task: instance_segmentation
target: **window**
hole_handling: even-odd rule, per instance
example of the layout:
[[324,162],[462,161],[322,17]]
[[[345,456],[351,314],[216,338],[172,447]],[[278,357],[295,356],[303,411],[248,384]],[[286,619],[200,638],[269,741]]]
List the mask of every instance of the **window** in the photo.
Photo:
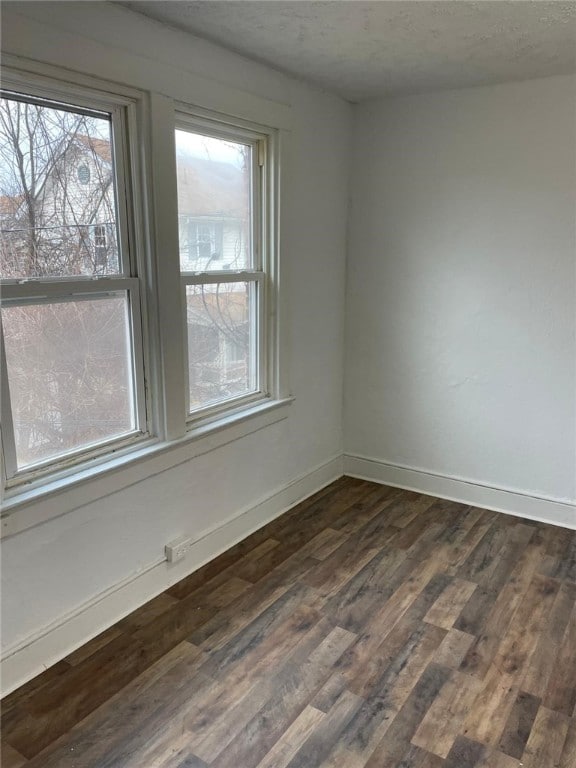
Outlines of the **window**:
[[97,270],[106,272],[108,265],[107,232],[107,225],[94,225],[93,232],[94,256],[95,266]]
[[[0,96],[0,374],[2,469],[8,507],[34,500],[51,491],[169,448],[193,455],[282,418],[279,407],[290,401],[280,395],[279,330],[276,206],[278,131],[244,121],[180,111],[169,97],[145,99],[143,93],[119,86],[121,95],[80,78],[76,84],[5,69]],[[146,143],[138,129],[140,119],[154,127]]]
[[96,249],[102,248],[106,248],[107,245],[106,228],[104,225],[96,225],[94,228],[94,244]]
[[[224,225],[222,221],[195,220],[191,215],[179,214],[179,234],[181,258],[187,271],[196,271],[202,268],[209,269],[211,264],[217,262],[222,262],[223,240]],[[219,264],[218,268],[228,269],[230,265]]]
[[133,441],[146,433],[139,284],[128,248],[128,189],[123,177],[126,110],[118,105],[94,108],[88,96],[85,103],[72,103],[3,90],[0,101],[0,181],[3,204],[0,222],[0,275],[2,291],[2,376],[3,444],[7,485],[15,484]]
[[78,167],[77,173],[77,177],[80,184],[85,185],[89,184],[91,176],[90,170],[88,166],[83,164]]
[[181,282],[185,308],[187,371],[187,411],[191,420],[267,396],[269,392],[265,362],[265,311],[268,281],[263,190],[266,172],[263,160],[266,137],[250,131],[196,122],[180,114],[176,131],[178,202]]

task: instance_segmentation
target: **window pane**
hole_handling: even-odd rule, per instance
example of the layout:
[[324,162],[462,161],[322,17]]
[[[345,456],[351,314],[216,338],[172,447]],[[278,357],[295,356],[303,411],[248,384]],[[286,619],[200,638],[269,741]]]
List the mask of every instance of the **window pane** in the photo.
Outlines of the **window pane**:
[[256,320],[256,285],[252,283],[220,283],[186,287],[187,308],[188,357],[189,377],[189,409],[192,411],[209,404],[254,391],[257,387],[255,336]]
[[176,130],[177,170],[179,222],[180,263],[182,271],[233,270],[244,269],[252,266],[251,247],[251,186],[252,146],[180,130]]
[[12,408],[18,469],[81,449],[96,443],[135,431],[133,382],[129,336],[128,299],[124,292],[105,297],[57,303],[2,307],[2,316],[7,368]]
[[111,126],[110,116],[82,113],[5,97],[0,99],[0,277],[13,278],[85,276],[119,274],[119,263]]

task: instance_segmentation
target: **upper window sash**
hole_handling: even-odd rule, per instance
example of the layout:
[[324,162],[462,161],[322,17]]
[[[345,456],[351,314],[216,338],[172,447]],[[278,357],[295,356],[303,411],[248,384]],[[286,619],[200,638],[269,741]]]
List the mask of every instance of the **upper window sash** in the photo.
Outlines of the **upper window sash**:
[[[111,103],[104,107],[104,103],[99,100],[100,108],[91,110],[82,106],[90,100],[86,96],[76,110],[76,100],[70,105],[71,97],[66,103],[66,93],[57,89],[52,99],[44,98],[26,98],[27,93],[22,90],[12,90],[9,86],[10,78],[4,78],[0,96],[7,100],[33,104],[42,107],[51,108],[59,112],[82,115],[109,121],[110,127],[110,161],[112,177],[114,228],[118,254],[118,269],[113,272],[97,275],[82,274],[27,276],[25,280],[61,281],[90,280],[119,275],[128,276],[136,275],[138,271],[136,255],[129,245],[135,239],[131,230],[131,205],[132,197],[129,179],[128,166],[130,159],[128,144],[128,110],[131,106],[131,102],[119,103]],[[21,282],[22,278],[15,277],[11,278],[0,275],[1,284]],[[91,240],[90,233],[85,233],[86,244]],[[29,92],[35,92],[33,86]]]
[[248,262],[237,269],[225,269],[226,258],[213,261],[206,269],[190,270],[181,269],[181,274],[198,274],[214,272],[257,272],[267,269],[266,257],[263,246],[265,221],[264,212],[265,201],[264,188],[265,183],[264,168],[266,153],[266,145],[270,137],[261,130],[247,126],[241,121],[237,124],[218,120],[212,119],[177,110],[175,118],[175,130],[204,136],[208,139],[217,139],[235,144],[243,144],[250,147],[251,164],[249,169],[250,179],[250,251]]

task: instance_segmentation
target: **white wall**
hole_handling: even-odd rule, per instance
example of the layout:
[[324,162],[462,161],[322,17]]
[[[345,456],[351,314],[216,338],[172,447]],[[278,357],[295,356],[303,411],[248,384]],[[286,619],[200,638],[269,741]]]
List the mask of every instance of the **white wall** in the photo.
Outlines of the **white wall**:
[[[295,398],[287,418],[239,440],[60,516],[2,541],[3,573],[3,646],[8,652],[3,688],[9,689],[93,633],[160,589],[167,579],[175,582],[185,574],[162,565],[162,573],[119,597],[94,607],[94,600],[160,561],[165,543],[181,533],[197,534],[216,527],[265,499],[271,499],[231,529],[215,546],[226,547],[231,537],[241,538],[264,520],[341,473],[342,436],[341,421],[343,356],[346,205],[350,107],[346,103],[205,42],[171,30],[119,7],[88,3],[27,3],[3,6],[3,50],[169,95],[189,92],[194,99],[195,77],[214,80],[214,107],[221,92],[226,97],[222,105],[236,102],[241,113],[254,101],[254,115],[265,98],[291,107],[290,175],[282,222],[286,248],[282,265],[284,289],[288,291],[290,388]],[[61,632],[57,625],[76,616],[87,603],[93,607],[88,618]],[[199,548],[187,565],[188,570],[214,552]],[[162,466],[150,464],[151,475]],[[205,79],[197,82],[205,93]],[[34,652],[25,647],[33,639]]]
[[[537,496],[552,502],[532,505],[532,514],[576,527],[576,490],[576,229],[576,78],[565,76],[520,83],[393,99],[357,107],[355,118],[351,222],[347,292],[347,344],[345,401],[345,453],[345,467],[359,474],[474,501],[488,498],[467,482],[516,493],[495,495],[490,505],[523,513]],[[446,478],[463,478],[467,483],[450,482]]]

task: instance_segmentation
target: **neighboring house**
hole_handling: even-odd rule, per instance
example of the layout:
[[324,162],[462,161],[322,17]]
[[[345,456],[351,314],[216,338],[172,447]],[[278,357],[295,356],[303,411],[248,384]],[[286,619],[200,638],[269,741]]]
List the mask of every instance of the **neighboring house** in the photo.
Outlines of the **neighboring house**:
[[181,266],[183,271],[203,271],[211,268],[219,270],[229,269],[234,270],[245,268],[248,250],[249,224],[248,193],[245,174],[234,164],[195,157],[182,152],[178,154],[177,173],[179,213],[179,233]]
[[40,178],[30,179],[27,194],[2,198],[2,258],[16,276],[113,274],[118,272],[118,254],[115,205],[112,177],[113,170],[110,143],[101,139],[79,134],[69,141],[65,149],[49,166],[49,170]]
[[37,218],[46,229],[39,237],[47,258],[68,261],[73,274],[96,274],[117,273],[119,268],[111,147],[108,141],[78,134],[47,176],[37,196]]

